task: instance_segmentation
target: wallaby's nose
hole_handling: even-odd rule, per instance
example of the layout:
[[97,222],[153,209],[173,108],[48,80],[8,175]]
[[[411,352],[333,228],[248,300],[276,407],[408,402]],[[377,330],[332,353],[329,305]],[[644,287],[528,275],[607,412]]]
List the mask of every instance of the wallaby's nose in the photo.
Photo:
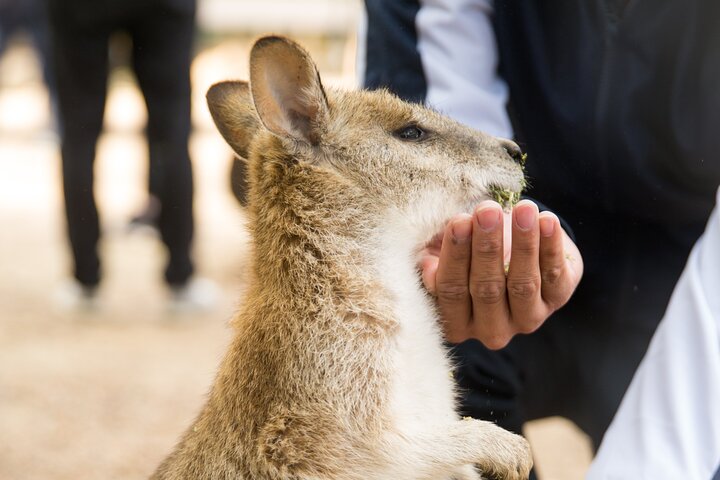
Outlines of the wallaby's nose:
[[517,163],[524,164],[524,155],[520,147],[513,141],[505,139],[500,139],[501,145],[512,159]]

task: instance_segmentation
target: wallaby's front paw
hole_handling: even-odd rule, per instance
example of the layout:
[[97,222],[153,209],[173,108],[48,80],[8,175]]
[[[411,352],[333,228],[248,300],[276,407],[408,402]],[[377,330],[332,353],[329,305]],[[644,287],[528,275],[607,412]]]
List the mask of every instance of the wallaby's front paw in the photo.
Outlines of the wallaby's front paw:
[[529,444],[522,436],[497,428],[502,432],[497,434],[496,439],[497,443],[496,447],[493,451],[493,456],[483,465],[479,465],[482,472],[483,478],[494,480],[526,480],[529,476],[530,471],[533,465],[532,455]]

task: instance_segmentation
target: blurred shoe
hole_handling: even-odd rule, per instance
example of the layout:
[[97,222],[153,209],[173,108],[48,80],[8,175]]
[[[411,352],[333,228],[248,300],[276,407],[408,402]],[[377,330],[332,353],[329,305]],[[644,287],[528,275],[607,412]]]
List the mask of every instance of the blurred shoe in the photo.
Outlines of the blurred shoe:
[[147,203],[143,209],[134,216],[131,219],[128,225],[128,230],[132,231],[145,228],[149,228],[155,230],[159,230],[159,221],[161,209],[161,203],[159,199],[153,195],[150,195]]
[[100,305],[97,285],[93,286],[83,285],[74,279],[70,279],[63,282],[56,290],[53,296],[53,300],[56,306],[64,310],[86,311],[90,311],[98,309]]
[[178,313],[197,313],[210,311],[218,305],[220,296],[220,291],[216,284],[208,279],[200,278],[192,278],[184,286],[171,286],[171,291],[170,310]]

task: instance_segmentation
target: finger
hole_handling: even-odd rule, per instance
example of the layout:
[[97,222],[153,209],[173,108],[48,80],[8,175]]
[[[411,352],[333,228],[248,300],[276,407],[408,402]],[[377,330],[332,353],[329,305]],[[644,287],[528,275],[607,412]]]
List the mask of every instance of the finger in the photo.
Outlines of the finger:
[[420,262],[422,280],[425,287],[431,295],[436,296],[436,277],[439,261],[439,257],[434,255],[425,255]]
[[508,300],[513,324],[518,332],[528,333],[535,330],[544,318],[547,308],[544,304],[541,297],[541,281],[539,261],[539,241],[538,208],[532,201],[522,200],[515,208],[513,212],[512,251],[507,280]]
[[435,278],[435,290],[447,340],[456,343],[465,339],[464,335],[472,313],[468,285],[468,280],[471,250],[472,220],[471,215],[463,214],[452,219],[446,228],[441,249],[439,262]]
[[582,277],[584,270],[584,265],[582,256],[576,245],[564,230],[562,232],[562,240],[564,252],[564,256],[567,262],[569,268],[571,280],[573,284],[573,290],[579,283]]
[[542,283],[541,294],[544,301],[553,312],[566,303],[572,293],[574,286],[569,277],[569,269],[563,245],[563,232],[557,217],[552,212],[542,212],[539,219],[540,241],[539,259]]
[[513,223],[512,216],[512,212],[507,212],[503,211],[503,240],[504,264],[508,265],[511,257],[512,235],[512,227]]
[[509,340],[510,331],[509,324],[509,312],[506,294],[506,277],[504,267],[503,228],[503,214],[499,204],[489,201],[479,205],[474,214],[472,249],[469,286],[472,300],[473,315],[472,332],[473,336],[480,339],[488,348],[502,348]]

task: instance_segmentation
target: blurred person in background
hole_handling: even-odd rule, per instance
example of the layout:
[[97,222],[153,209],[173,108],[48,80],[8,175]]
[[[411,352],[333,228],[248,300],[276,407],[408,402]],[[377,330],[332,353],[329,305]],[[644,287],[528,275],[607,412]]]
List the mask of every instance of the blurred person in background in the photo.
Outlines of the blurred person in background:
[[195,28],[196,1],[190,0],[47,0],[53,58],[57,80],[59,115],[63,126],[61,138],[62,172],[67,228],[74,264],[74,284],[65,289],[69,303],[94,303],[101,278],[101,264],[98,253],[100,226],[93,190],[93,169],[97,139],[101,132],[108,85],[108,40],[115,31],[125,31],[132,40],[132,65],[148,110],[147,135],[153,188],[159,204],[158,227],[169,256],[163,277],[172,292],[173,305],[181,307],[210,307],[214,300],[213,288],[207,281],[195,278],[191,250],[194,231],[193,210],[193,178],[187,143],[191,128],[190,105],[190,68]]
[[[720,3],[708,0],[675,0],[659,4],[650,0],[543,1],[477,0],[366,0],[365,87],[385,87],[406,99],[423,102],[487,133],[518,140],[528,154],[527,171],[532,195],[558,211],[572,229],[585,262],[584,279],[567,305],[534,334],[515,337],[506,348],[492,351],[475,338],[454,339],[463,414],[491,421],[518,433],[527,420],[555,415],[571,419],[588,435],[597,449],[664,311],[687,256],[705,226],[720,179],[720,138],[715,130],[720,123],[720,31],[716,27],[720,14]],[[449,311],[469,311],[482,323],[484,303],[473,301],[468,284],[464,295],[437,287],[438,302],[445,324],[464,323],[468,319],[447,317]],[[470,308],[453,308],[453,304],[473,302]]]
[[43,78],[49,93],[51,110],[55,110],[56,98],[54,77],[51,63],[47,15],[44,0],[0,0],[0,58],[5,52],[12,37],[19,33],[27,34],[38,55],[43,74]]

